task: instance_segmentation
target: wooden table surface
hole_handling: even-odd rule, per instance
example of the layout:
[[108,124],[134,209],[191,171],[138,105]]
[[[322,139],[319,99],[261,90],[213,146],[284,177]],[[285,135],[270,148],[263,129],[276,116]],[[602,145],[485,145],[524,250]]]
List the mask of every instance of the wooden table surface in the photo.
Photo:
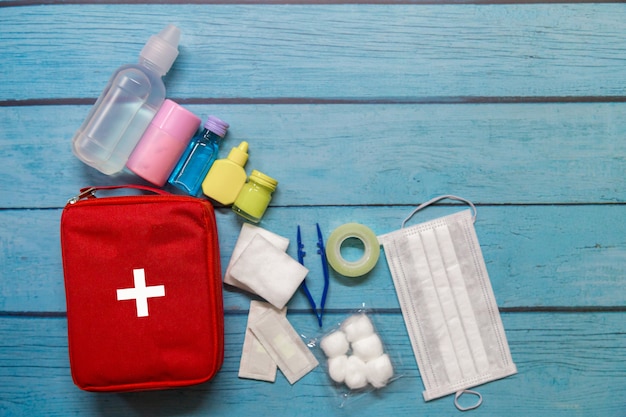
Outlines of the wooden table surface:
[[[68,361],[65,299],[58,224],[63,206],[83,186],[142,182],[129,174],[112,179],[86,166],[71,154],[70,140],[116,67],[135,61],[146,39],[170,22],[182,28],[180,55],[165,80],[169,96],[201,117],[214,114],[231,124],[220,155],[243,140],[250,142],[248,169],[261,169],[279,180],[279,187],[260,226],[291,239],[288,253],[295,257],[296,226],[301,224],[309,253],[313,253],[316,221],[327,237],[339,224],[361,222],[380,234],[396,230],[413,207],[439,194],[457,194],[478,205],[477,231],[518,374],[480,387],[485,402],[472,416],[626,416],[626,5],[612,2],[409,0],[396,2],[324,0],[91,1],[5,0],[0,1],[0,257],[0,416],[335,416],[457,416],[451,396],[424,403],[422,381],[412,352],[387,264],[383,257],[365,278],[351,281],[332,272],[325,327],[329,327],[363,305],[369,308],[385,343],[392,350],[400,378],[378,393],[365,395],[339,409],[337,395],[321,366],[291,387],[279,372],[275,384],[237,378],[250,296],[225,288],[225,362],[219,374],[209,383],[177,390],[119,394],[87,394],[73,385]],[[222,265],[228,262],[243,221],[227,209],[217,209]],[[301,334],[319,332],[303,295],[298,292],[289,304],[289,320]],[[308,257],[309,285],[316,296],[321,292],[322,271],[314,255]],[[463,206],[448,201],[419,215],[415,223],[460,210]]]

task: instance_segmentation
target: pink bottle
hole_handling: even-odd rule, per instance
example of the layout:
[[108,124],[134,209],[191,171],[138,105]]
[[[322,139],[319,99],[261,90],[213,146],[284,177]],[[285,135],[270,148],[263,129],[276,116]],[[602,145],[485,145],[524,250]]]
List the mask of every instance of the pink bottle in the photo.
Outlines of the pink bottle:
[[183,153],[187,145],[200,126],[201,119],[172,100],[166,99],[144,133],[131,155],[126,165],[127,168],[139,176],[156,185],[163,186]]

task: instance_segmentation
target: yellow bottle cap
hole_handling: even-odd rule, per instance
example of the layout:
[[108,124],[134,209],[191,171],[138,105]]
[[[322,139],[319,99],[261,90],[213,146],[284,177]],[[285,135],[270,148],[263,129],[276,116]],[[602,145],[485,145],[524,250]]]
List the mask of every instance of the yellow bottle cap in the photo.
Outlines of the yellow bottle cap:
[[276,188],[278,181],[271,177],[257,170],[253,170],[250,176],[250,180],[254,181],[274,191]]
[[238,165],[243,167],[246,163],[248,158],[248,144],[246,141],[242,141],[237,147],[233,147],[230,152],[227,158]]

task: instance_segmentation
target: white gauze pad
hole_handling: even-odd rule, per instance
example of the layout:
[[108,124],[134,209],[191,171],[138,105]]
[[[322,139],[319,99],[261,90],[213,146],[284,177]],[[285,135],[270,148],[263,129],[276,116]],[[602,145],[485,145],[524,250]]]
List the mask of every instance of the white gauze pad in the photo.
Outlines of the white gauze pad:
[[250,324],[250,328],[290,383],[293,384],[312,370],[318,365],[318,361],[291,325],[285,316],[282,316],[276,309],[270,309],[264,313]]
[[284,252],[286,251],[290,240],[260,227],[247,223],[243,223],[238,239],[234,248],[224,276],[224,283],[234,286],[249,292],[254,293],[252,289],[232,277],[230,271],[232,267],[239,258],[247,246],[256,235],[261,235],[266,239],[274,246]]
[[[250,323],[255,320],[268,310],[276,308],[267,303],[255,300],[251,301],[248,319],[248,326],[246,329],[241,358],[238,376],[242,378],[252,379],[271,382],[275,382],[277,367],[276,363],[267,352],[263,346],[249,328]],[[286,316],[286,307],[279,311],[279,315]]]
[[255,235],[231,269],[231,274],[235,279],[251,288],[254,292],[279,309],[284,307],[294,294],[308,273],[308,269],[303,266],[283,251],[277,248],[261,235]]

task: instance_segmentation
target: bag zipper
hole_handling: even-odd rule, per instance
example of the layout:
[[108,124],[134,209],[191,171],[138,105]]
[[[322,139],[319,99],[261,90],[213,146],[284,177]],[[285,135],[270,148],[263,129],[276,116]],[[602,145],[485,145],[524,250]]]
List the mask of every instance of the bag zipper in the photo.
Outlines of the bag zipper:
[[90,187],[86,189],[82,189],[80,193],[77,195],[69,199],[67,203],[69,204],[73,204],[77,203],[80,199],[91,197],[95,197],[95,193],[96,189],[95,187]]
[[127,184],[128,185],[106,186],[95,186],[83,188],[81,189],[79,194],[73,197],[68,200],[68,204],[74,204],[83,199],[88,198],[95,198],[96,191],[101,190],[111,190],[125,188],[136,189],[153,192],[160,195],[173,195],[163,190],[146,186]]

